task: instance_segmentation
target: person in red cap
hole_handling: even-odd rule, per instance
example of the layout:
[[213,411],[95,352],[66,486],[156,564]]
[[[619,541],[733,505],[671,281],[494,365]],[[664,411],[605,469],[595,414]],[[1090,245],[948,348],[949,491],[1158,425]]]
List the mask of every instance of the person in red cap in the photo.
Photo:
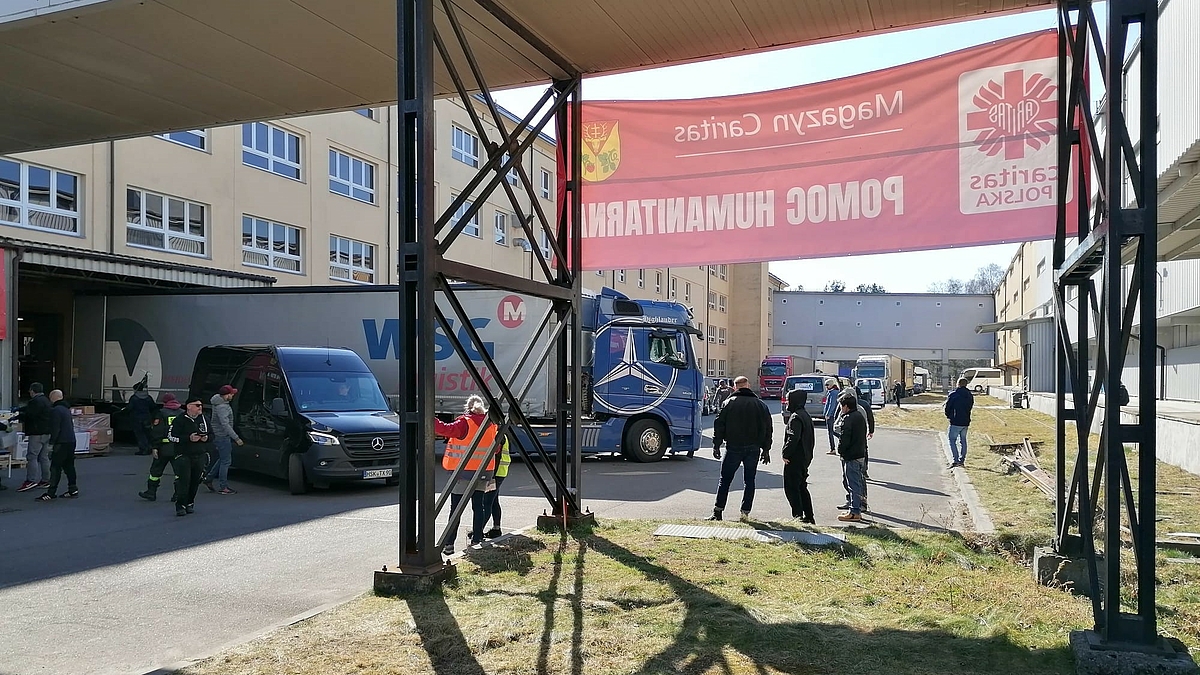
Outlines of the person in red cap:
[[[161,405],[152,420],[149,434],[151,442],[153,457],[145,492],[138,492],[139,497],[149,501],[154,501],[166,466],[174,460],[176,452],[175,446],[168,438],[168,433],[175,417],[181,414],[182,407],[175,394],[165,393],[162,398]],[[171,501],[175,501],[178,490],[178,477],[176,477]]]
[[[227,495],[237,493],[228,486],[228,472],[232,458],[232,444],[243,445],[243,441],[236,432],[233,425],[233,411],[230,403],[239,391],[230,385],[223,385],[210,400],[213,431],[213,442],[217,453],[211,460],[206,472],[204,482],[209,491]],[[214,486],[214,479],[218,481],[219,488]]]

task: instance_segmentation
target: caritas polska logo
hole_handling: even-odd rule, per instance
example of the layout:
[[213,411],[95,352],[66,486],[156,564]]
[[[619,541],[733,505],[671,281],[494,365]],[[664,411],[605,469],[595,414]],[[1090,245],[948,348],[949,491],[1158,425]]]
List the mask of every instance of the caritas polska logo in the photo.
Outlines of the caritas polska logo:
[[959,77],[960,212],[970,214],[1017,210],[1055,205],[1058,179],[1056,138],[1058,119],[1057,59],[1047,58],[966,72]]

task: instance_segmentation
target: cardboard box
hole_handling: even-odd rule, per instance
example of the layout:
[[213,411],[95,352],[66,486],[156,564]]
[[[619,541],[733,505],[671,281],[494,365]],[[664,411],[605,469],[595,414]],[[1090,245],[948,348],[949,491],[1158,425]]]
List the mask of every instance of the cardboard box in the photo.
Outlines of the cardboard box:
[[113,429],[92,429],[87,431],[91,447],[96,449],[105,448],[111,445],[113,441]]
[[84,431],[96,429],[111,429],[111,422],[110,415],[105,413],[85,413],[73,417],[73,424],[76,431]]
[[79,406],[77,407],[72,407],[71,412],[72,416],[87,415],[95,415],[95,406]]

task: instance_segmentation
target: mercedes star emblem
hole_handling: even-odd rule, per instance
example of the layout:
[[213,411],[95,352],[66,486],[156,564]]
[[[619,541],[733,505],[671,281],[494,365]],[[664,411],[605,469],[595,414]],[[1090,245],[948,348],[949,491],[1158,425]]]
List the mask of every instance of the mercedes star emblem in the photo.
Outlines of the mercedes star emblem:
[[376,451],[380,451],[383,450],[385,444],[383,439],[380,437],[374,437],[371,442],[371,448]]

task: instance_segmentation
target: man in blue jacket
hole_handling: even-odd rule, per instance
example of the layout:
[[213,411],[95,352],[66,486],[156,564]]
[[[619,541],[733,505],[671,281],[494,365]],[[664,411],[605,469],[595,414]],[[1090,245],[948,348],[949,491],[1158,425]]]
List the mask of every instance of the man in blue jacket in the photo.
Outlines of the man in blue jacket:
[[952,457],[951,468],[964,466],[967,450],[967,434],[973,402],[973,395],[967,387],[967,381],[964,377],[957,380],[957,388],[949,394],[944,407],[945,414],[949,421],[948,434]]
[[837,440],[834,431],[834,424],[839,414],[839,407],[838,398],[841,392],[837,380],[832,378],[825,381],[826,394],[823,404],[823,414],[829,442],[829,449],[828,454],[836,454]]

